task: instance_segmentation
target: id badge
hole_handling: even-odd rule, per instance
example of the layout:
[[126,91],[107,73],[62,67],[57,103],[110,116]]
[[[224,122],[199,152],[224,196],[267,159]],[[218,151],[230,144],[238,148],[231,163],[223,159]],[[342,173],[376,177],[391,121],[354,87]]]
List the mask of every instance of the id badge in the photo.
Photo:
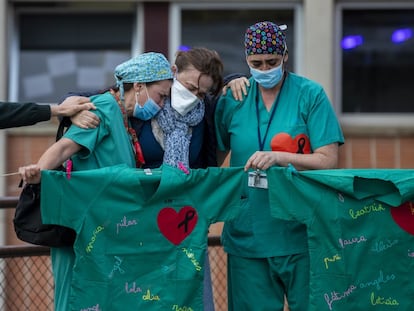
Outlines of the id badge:
[[249,172],[248,175],[248,186],[251,187],[257,188],[268,189],[268,183],[267,176],[266,174],[259,171],[255,171],[257,172]]

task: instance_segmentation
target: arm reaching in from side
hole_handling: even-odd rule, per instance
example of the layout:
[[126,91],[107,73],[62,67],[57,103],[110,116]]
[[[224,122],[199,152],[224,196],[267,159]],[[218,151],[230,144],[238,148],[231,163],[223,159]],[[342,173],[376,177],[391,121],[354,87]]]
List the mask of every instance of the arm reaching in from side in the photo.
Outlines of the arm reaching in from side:
[[92,128],[96,128],[99,124],[100,120],[98,116],[94,113],[89,110],[96,110],[96,106],[92,103],[88,97],[80,96],[74,96],[69,96],[60,104],[51,106],[52,115],[60,117],[70,117],[70,121],[77,126],[84,129]]
[[51,115],[59,117],[66,117],[64,116],[70,117],[76,114],[81,111],[85,110],[96,109],[95,104],[91,103],[88,97],[78,96],[68,96],[62,103],[58,105],[51,105]]

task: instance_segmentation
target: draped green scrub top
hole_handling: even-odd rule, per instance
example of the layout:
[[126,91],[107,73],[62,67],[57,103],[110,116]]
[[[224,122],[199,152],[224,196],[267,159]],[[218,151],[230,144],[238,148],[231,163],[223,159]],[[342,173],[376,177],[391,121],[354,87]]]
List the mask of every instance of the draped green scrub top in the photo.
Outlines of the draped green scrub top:
[[233,219],[239,210],[244,171],[240,168],[215,168],[191,170],[188,175],[176,168],[164,165],[150,171],[119,166],[93,170],[74,172],[69,180],[64,172],[42,171],[42,194],[41,209],[44,223],[58,224],[72,228],[78,233],[74,246],[75,258],[69,298],[69,310],[184,310],[203,311],[203,285],[205,253],[207,248],[208,231],[210,224]]
[[346,169],[297,172],[291,169],[273,168],[268,171],[268,183],[279,185],[278,189],[272,188],[269,193],[272,216],[283,219],[299,221],[307,226],[310,261],[310,311],[333,310],[339,311],[360,310],[368,311],[387,310],[412,310],[414,293],[413,273],[414,269],[414,170],[388,169]]

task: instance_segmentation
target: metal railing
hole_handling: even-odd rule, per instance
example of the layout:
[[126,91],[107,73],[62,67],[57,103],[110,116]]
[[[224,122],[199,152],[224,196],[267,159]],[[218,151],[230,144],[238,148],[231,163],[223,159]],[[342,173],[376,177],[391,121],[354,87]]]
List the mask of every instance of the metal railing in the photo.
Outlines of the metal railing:
[[[53,310],[53,301],[54,289],[50,258],[50,249],[46,247],[31,245],[10,245],[6,246],[0,246],[0,310],[5,311],[14,311],[31,310],[42,311]],[[208,250],[210,261],[211,276],[213,285],[213,295],[215,311],[227,311],[226,271],[226,257],[221,246],[220,239],[217,235],[208,238]],[[0,209],[6,209],[15,208],[18,197],[0,197]]]

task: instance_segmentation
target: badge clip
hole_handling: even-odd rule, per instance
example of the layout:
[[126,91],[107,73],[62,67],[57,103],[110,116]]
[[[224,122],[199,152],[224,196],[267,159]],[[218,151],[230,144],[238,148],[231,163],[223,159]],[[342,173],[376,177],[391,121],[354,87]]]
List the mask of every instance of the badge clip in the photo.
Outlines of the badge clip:
[[249,172],[248,177],[248,186],[251,187],[257,188],[268,189],[268,185],[267,174],[260,171],[261,170],[257,170],[254,172]]

